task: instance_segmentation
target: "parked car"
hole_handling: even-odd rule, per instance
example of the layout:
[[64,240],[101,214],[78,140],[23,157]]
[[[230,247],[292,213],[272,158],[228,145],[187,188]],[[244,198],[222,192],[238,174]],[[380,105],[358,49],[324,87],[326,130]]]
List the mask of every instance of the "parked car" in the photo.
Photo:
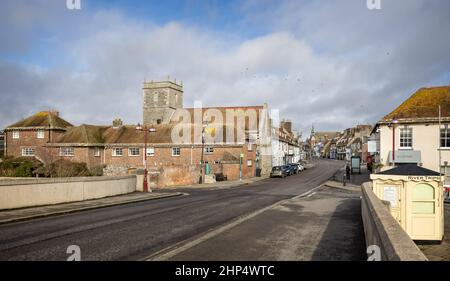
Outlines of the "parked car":
[[283,178],[287,176],[288,171],[283,167],[285,166],[274,166],[271,171],[270,176],[271,178],[275,177],[279,177]]
[[298,164],[299,171],[304,171],[305,169],[305,168],[302,164]]
[[287,164],[291,167],[292,171],[292,174],[297,174],[299,173],[299,169],[298,164],[294,163],[290,163],[292,164]]
[[294,170],[292,166],[288,164],[283,166],[287,171],[287,175],[289,176],[294,174]]
[[304,170],[306,170],[306,165],[308,164],[304,161],[299,161],[299,163],[302,167],[303,165]]

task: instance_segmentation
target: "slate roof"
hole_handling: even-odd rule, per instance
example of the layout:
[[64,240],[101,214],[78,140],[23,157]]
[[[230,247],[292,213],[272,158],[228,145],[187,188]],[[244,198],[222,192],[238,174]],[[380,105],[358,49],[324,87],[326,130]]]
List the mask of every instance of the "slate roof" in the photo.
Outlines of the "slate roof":
[[390,121],[393,119],[406,119],[429,118],[438,118],[439,114],[439,105],[441,105],[441,117],[450,117],[450,86],[443,86],[441,87],[421,88],[394,110],[383,118],[381,121]]
[[21,120],[7,127],[7,129],[14,128],[25,128],[42,127],[49,128],[47,127],[54,128],[68,128],[73,126],[73,125],[60,117],[59,117],[58,113],[49,111],[41,111],[31,116]]
[[393,175],[414,176],[437,176],[441,175],[437,172],[418,166],[415,164],[403,164],[405,165],[400,165],[394,168],[381,172],[380,172],[376,174],[383,175]]

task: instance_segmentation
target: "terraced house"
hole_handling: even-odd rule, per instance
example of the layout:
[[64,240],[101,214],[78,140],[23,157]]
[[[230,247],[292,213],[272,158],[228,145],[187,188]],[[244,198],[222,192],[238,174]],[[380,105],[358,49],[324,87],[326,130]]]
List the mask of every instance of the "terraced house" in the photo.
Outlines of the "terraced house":
[[279,127],[272,126],[272,166],[279,166],[284,165],[290,163],[297,163],[301,158],[301,149],[300,138],[298,134],[292,130],[292,121],[288,120],[284,120],[280,122]]
[[[66,159],[77,162],[85,162],[90,167],[103,166],[105,174],[110,175],[126,174],[144,167],[144,153],[146,153],[151,184],[161,186],[190,184],[198,182],[202,162],[208,173],[225,175],[229,180],[252,177],[259,170],[263,175],[269,173],[272,166],[271,151],[270,122],[266,105],[241,107],[183,108],[183,95],[182,86],[170,81],[144,83],[143,124],[124,125],[120,119],[114,120],[112,124],[101,126],[84,124],[79,126],[74,126],[60,117],[58,112],[39,112],[6,128],[6,154],[10,156],[34,157],[44,163],[50,163],[59,159]],[[143,151],[146,143],[147,150]]]
[[413,163],[437,172],[441,172],[446,175],[446,184],[450,186],[450,170],[449,166],[450,160],[450,86],[444,86],[440,87],[422,88],[417,91],[408,99],[395,109],[380,120],[374,129],[374,133],[379,134],[379,160],[382,165],[381,170],[387,170],[400,165]]

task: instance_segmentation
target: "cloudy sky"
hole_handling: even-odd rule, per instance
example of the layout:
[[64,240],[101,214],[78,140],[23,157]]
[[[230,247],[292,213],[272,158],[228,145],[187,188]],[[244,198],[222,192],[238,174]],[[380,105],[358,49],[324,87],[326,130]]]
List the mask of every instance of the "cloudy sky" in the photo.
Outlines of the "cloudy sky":
[[280,109],[280,116],[294,121],[294,127],[307,134],[313,122],[316,130],[341,130],[359,123],[373,123],[393,109],[420,87],[450,84],[450,0],[381,0],[381,10],[368,10],[366,0],[273,0],[228,0],[220,1],[208,0],[164,1],[81,0],[81,10],[68,10],[65,0],[0,0],[0,129],[39,110],[57,109],[66,120],[75,124],[108,124],[118,116],[130,125],[142,120],[142,81],[150,80],[176,79],[184,84],[184,105],[190,108],[195,100],[201,100],[205,106],[244,105],[259,105],[267,102],[270,108]]

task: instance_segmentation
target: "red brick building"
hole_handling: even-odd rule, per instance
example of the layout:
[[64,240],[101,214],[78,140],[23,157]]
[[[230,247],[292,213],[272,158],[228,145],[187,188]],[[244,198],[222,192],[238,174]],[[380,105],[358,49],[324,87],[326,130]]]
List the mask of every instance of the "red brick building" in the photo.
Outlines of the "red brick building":
[[[65,159],[76,162],[85,162],[91,168],[103,165],[105,174],[112,175],[126,174],[134,170],[144,168],[144,131],[137,129],[135,125],[98,126],[85,124],[75,127],[63,119],[55,112],[40,112],[5,128],[6,155],[16,157],[34,157],[46,164],[53,162],[59,159]],[[178,123],[174,122],[169,124],[157,124],[148,126],[147,148],[148,166],[154,186],[164,186],[196,183],[200,175],[201,152],[203,147],[203,155],[204,163],[209,165],[211,174],[220,173],[227,176],[228,180],[239,180],[241,168],[243,178],[254,177],[257,165],[256,145],[249,142],[248,133],[243,141],[237,141],[237,135],[234,143],[219,142],[202,144],[194,141],[195,137],[194,128],[192,128],[191,143],[176,143],[172,141],[171,132]],[[223,140],[227,139],[224,133]],[[240,160],[242,154],[242,166]]]
[[145,133],[143,128],[147,128],[147,164],[151,178],[151,184],[161,186],[198,183],[202,157],[207,171],[211,174],[223,174],[230,180],[238,180],[242,172],[242,178],[253,177],[260,168],[263,174],[269,174],[272,165],[270,151],[271,142],[270,133],[270,121],[267,111],[267,105],[257,106],[235,107],[182,108],[182,86],[168,81],[144,83],[144,125],[123,125],[119,118],[114,120],[113,124],[106,126],[86,125],[74,126],[60,117],[58,112],[40,112],[36,114],[7,127],[5,134],[6,155],[16,157],[34,157],[46,164],[51,163],[59,159],[65,159],[76,162],[86,162],[89,168],[102,166],[106,175],[117,175],[129,173],[135,170],[144,168]]

